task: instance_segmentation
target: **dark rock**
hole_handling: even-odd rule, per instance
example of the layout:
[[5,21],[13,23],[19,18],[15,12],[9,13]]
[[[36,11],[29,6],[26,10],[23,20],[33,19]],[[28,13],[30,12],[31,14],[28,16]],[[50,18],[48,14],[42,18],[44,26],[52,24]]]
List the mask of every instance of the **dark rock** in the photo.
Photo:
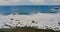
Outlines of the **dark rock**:
[[47,28],[48,28],[48,26],[44,26]]
[[55,29],[56,30],[60,28],[57,27],[53,29]]
[[32,19],[32,23],[35,23],[34,19],[33,21]]
[[12,24],[12,22],[9,23]]
[[55,10],[56,10],[60,9],[60,8],[55,8]]
[[17,23],[20,24],[20,22]]
[[5,23],[4,22],[4,26],[11,27],[12,27],[12,26]]
[[15,21],[19,21],[21,20],[17,20]]
[[60,25],[60,23],[57,24]]
[[13,15],[16,15],[14,12]]
[[13,18],[9,19],[12,20],[13,20]]
[[32,22],[33,23],[37,24],[37,21],[36,23],[33,19]]
[[16,25],[18,25],[17,23]]
[[14,23],[13,25],[15,25]]

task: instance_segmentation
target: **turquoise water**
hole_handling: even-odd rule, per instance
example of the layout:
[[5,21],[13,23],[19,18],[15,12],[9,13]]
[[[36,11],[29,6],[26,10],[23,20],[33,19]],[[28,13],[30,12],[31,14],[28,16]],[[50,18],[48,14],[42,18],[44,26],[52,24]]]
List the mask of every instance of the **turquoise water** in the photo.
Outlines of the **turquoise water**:
[[47,13],[55,13],[59,11],[56,11],[50,12],[52,11],[50,10],[56,7],[59,7],[60,9],[60,6],[56,6],[48,5],[25,5],[23,6],[0,6],[0,14],[8,15],[13,13],[24,14],[30,14],[34,12],[38,13],[36,12]]

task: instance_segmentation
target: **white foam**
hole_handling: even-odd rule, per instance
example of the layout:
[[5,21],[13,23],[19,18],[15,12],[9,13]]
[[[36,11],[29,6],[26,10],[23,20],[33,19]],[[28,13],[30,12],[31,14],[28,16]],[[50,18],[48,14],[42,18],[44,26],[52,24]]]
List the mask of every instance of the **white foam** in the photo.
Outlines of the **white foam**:
[[[60,20],[60,14],[54,14],[42,13],[36,13],[38,14],[28,15],[17,15],[19,14],[13,15],[13,14],[5,16],[4,15],[0,15],[0,27],[3,27],[1,26],[5,27],[4,24],[4,22],[9,25],[13,26],[14,28],[14,26],[18,26],[22,27],[26,25],[29,26],[38,26],[39,29],[46,29],[47,27],[51,29],[56,30],[60,30],[60,25],[58,24]],[[35,21],[37,23],[32,23],[32,21]],[[20,22],[20,24],[16,25],[18,22]],[[10,19],[13,18],[13,20]],[[13,24],[10,23],[11,21],[12,23]],[[58,28],[59,29],[57,29],[57,28]],[[14,25],[14,24],[15,24],[15,25]]]

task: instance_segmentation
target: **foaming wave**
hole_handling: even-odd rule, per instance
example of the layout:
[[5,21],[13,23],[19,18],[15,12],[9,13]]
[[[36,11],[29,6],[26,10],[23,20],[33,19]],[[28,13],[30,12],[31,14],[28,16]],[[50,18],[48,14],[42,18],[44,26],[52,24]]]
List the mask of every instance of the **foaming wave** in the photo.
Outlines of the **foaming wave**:
[[2,26],[6,28],[4,25],[5,24],[11,25],[13,27],[18,26],[22,27],[27,26],[33,27],[34,26],[40,29],[48,29],[46,28],[56,30],[60,30],[60,14],[56,13],[58,14],[54,14],[42,13],[37,13],[35,14],[29,15],[25,15],[13,14],[5,16],[4,15],[0,15],[0,27],[2,27]]

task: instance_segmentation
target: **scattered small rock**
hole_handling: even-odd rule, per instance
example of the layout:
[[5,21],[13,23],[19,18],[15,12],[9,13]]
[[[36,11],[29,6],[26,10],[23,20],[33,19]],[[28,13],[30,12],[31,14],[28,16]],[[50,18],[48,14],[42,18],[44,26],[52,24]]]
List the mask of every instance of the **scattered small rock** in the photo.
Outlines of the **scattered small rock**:
[[12,22],[9,23],[12,24]]
[[37,29],[39,27],[37,26],[32,26],[32,27]]
[[33,23],[37,24],[37,21],[36,23],[33,19],[32,22]]
[[56,30],[60,29],[56,27],[57,28],[53,28]]
[[15,25],[14,23],[13,25]]
[[44,26],[47,28],[48,28],[48,26]]
[[18,25],[17,23],[16,25]]
[[57,24],[60,25],[60,23]]
[[19,24],[22,25],[24,24]]
[[20,22],[17,23],[20,24]]
[[19,21],[21,20],[17,20],[15,21]]
[[55,8],[55,10],[58,10],[60,8]]
[[32,19],[32,23],[35,23],[34,19],[33,21]]
[[14,12],[13,15],[16,15]]
[[12,20],[13,20],[13,18],[9,19]]

